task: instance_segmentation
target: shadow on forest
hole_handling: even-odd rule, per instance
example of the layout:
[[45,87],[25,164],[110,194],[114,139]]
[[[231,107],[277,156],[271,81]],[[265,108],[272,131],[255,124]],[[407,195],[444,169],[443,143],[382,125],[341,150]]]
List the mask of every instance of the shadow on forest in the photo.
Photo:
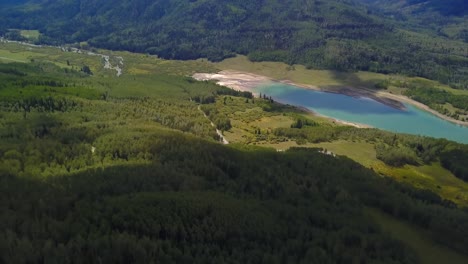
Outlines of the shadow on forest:
[[[348,86],[354,88],[366,88],[369,90],[375,91],[382,90],[377,88],[376,89],[376,84],[380,81],[376,79],[363,80],[357,73],[358,72],[348,72],[332,71],[332,77],[333,79],[338,81],[343,84],[343,85],[337,86],[325,86],[327,87],[334,88],[332,87],[341,88]],[[349,85],[344,85],[346,83]]]

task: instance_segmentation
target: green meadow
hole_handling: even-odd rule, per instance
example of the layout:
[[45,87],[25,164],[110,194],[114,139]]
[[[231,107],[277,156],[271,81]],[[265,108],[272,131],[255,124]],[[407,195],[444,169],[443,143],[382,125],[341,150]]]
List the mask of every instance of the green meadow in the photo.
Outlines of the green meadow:
[[20,33],[21,36],[31,41],[33,41],[38,40],[40,36],[40,32],[37,30],[21,30]]

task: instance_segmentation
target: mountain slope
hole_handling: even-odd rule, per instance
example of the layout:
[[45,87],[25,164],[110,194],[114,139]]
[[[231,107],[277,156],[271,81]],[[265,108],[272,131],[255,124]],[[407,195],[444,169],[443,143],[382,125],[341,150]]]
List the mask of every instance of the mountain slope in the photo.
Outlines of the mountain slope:
[[221,1],[207,0],[203,1],[181,0],[172,1],[164,0],[150,1],[146,0],[128,1],[65,0],[53,1],[41,0],[11,8],[5,8],[2,13],[3,30],[10,28],[38,29],[46,35],[40,40],[45,43],[64,43],[87,41],[93,46],[114,49],[156,54],[162,58],[181,59],[191,59],[204,57],[217,61],[237,54],[248,54],[252,60],[269,60],[303,64],[310,67],[343,70],[364,70],[387,73],[400,73],[431,78],[460,87],[468,87],[465,72],[468,66],[465,44],[441,38],[436,40],[444,46],[435,45],[423,36],[413,37],[395,27],[396,23],[371,15],[367,7],[354,1],[276,0],[269,1],[259,0],[250,1],[228,0]]
[[468,43],[468,4],[463,0],[449,0],[445,1],[441,0],[415,0],[395,1],[373,0],[355,0],[359,2],[367,4],[370,10],[386,17],[398,23],[400,27],[410,28],[414,30],[427,31],[435,35],[463,41]]
[[377,0],[356,0],[362,2],[367,3],[384,10],[409,14],[419,14],[431,12],[436,12],[444,16],[464,16],[468,14],[468,10],[466,5],[466,1],[462,0],[407,0],[399,1]]
[[29,1],[27,0],[3,0],[0,2],[0,6],[5,6],[18,5],[23,4]]

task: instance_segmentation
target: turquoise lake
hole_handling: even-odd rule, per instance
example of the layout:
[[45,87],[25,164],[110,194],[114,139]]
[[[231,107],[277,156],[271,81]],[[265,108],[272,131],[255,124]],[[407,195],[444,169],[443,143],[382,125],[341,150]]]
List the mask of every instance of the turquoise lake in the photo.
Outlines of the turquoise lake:
[[428,112],[411,105],[405,103],[406,109],[403,110],[396,109],[369,98],[362,97],[358,98],[339,94],[316,91],[279,83],[274,83],[255,88],[254,92],[265,94],[272,97],[276,101],[287,104],[304,107],[319,114],[341,120],[357,123],[366,124],[376,128],[394,132],[404,133],[428,136],[439,138],[444,138],[463,143],[468,143],[468,127],[461,126],[442,119]]

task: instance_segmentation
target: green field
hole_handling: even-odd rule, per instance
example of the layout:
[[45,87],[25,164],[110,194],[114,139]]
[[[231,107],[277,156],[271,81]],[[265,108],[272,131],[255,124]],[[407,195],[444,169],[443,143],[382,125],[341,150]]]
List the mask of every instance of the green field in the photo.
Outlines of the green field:
[[[34,53],[25,51],[19,52],[14,52],[10,51],[7,49],[0,49],[0,59],[3,62],[9,63],[10,62],[22,62],[24,63],[29,62],[29,57],[32,55],[37,55]],[[2,47],[2,44],[0,44],[0,48]]]
[[364,166],[372,169],[378,173],[395,179],[402,182],[408,183],[419,188],[428,189],[437,193],[443,197],[464,206],[468,206],[468,183],[457,178],[449,171],[441,167],[440,163],[434,163],[430,165],[416,166],[407,165],[401,168],[392,167],[377,159],[374,144],[361,141],[347,141],[339,140],[337,141],[314,144],[299,145],[293,141],[278,143],[265,143],[260,145],[273,148],[284,151],[292,147],[316,147],[325,149],[339,155],[344,155],[358,162]]
[[445,198],[453,201],[464,206],[468,206],[468,183],[457,178],[450,172],[441,167],[440,163],[434,163],[430,165],[418,166],[407,165],[402,168],[396,168],[385,164],[376,158],[375,148],[373,144],[361,142],[337,141],[329,143],[312,144],[313,147],[321,147],[339,155],[344,155],[349,157],[367,167],[381,174],[392,177],[403,182],[409,183],[420,188],[429,189],[441,195]]
[[[455,94],[464,95],[468,95],[468,90],[457,89],[453,89],[448,86],[435,81],[417,77],[409,77],[398,75],[388,75],[371,72],[339,72],[327,70],[321,70],[307,69],[301,65],[295,65],[291,66],[280,62],[252,62],[245,56],[238,55],[236,58],[230,58],[216,64],[216,67],[223,70],[232,70],[248,72],[269,77],[278,80],[289,80],[299,84],[311,85],[326,89],[330,89],[339,88],[345,86],[349,86],[357,88],[361,87],[374,89],[375,84],[381,81],[394,81],[409,82],[414,81],[422,83],[429,87],[436,87],[450,92]],[[393,93],[400,94],[404,89],[393,86],[389,86],[389,90]]]
[[21,30],[20,32],[21,36],[29,40],[35,41],[33,40],[38,40],[40,36],[40,32],[37,30]]
[[348,85],[355,87],[372,87],[377,81],[388,79],[386,75],[368,72],[344,73],[327,70],[315,70],[307,69],[301,65],[296,65],[290,66],[284,63],[278,62],[250,62],[247,57],[243,56],[236,56],[238,57],[227,59],[215,65],[223,70],[237,70],[267,76],[274,79],[281,80],[289,80],[301,84],[319,86],[319,87],[332,89],[335,87],[340,87]]

